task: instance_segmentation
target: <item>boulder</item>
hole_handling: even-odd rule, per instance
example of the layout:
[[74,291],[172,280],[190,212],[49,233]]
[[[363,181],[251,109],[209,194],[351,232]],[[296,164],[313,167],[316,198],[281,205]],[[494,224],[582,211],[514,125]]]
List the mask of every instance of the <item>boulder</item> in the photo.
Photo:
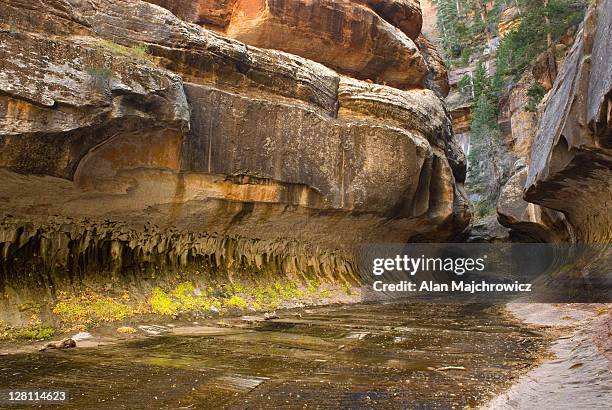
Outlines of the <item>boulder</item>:
[[400,88],[422,87],[427,73],[427,67],[419,50],[412,39],[389,23],[368,7],[347,1],[319,0],[314,2],[305,0],[238,0],[225,32],[227,36],[255,46],[280,50],[295,54],[324,64],[340,72],[357,78],[381,83]]

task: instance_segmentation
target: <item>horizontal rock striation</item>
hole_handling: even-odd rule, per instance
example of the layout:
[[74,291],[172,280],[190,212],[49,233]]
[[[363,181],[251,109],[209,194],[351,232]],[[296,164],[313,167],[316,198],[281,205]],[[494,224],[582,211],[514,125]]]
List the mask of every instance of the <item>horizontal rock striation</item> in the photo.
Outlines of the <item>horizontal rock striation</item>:
[[612,46],[609,39],[612,34],[612,0],[603,0],[590,10],[583,26],[565,62],[560,69],[542,116],[531,154],[531,162],[526,182],[525,198],[529,201],[563,212],[575,230],[578,240],[594,243],[609,243],[612,238],[612,214],[609,207],[612,202],[612,117],[611,113],[612,73]]
[[421,34],[423,21],[419,2],[412,0],[248,0],[153,0],[152,2],[166,8],[185,20],[195,22],[224,35],[255,46],[286,51],[321,63],[339,72],[353,77],[399,88],[420,88],[424,85],[443,94],[448,93],[448,80],[444,63],[433,46]]
[[381,17],[369,8],[347,1],[317,0],[313,6],[312,1],[300,0],[238,0],[225,33],[230,37],[255,46],[286,51],[324,64],[342,73],[361,79],[366,79],[400,88],[419,87],[423,86],[427,71],[427,65],[413,40]]
[[[354,262],[361,243],[449,239],[464,228],[470,216],[462,186],[465,178],[465,157],[452,137],[450,120],[436,92],[420,87],[404,91],[347,77],[311,60],[280,51],[252,47],[181,20],[162,7],[136,0],[58,0],[38,1],[0,0],[0,245],[2,282],[9,287],[38,271],[46,278],[83,280],[94,272],[114,275],[205,266],[215,271],[352,277],[356,269]],[[422,58],[417,50],[410,61],[419,66]],[[363,4],[358,13],[372,12]]]

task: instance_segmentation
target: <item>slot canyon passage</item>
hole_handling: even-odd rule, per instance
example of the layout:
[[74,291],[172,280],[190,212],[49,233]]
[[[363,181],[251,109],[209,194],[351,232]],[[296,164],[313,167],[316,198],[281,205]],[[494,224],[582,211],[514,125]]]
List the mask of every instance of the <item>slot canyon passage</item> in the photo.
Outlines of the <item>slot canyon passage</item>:
[[452,0],[0,0],[0,392],[7,390],[68,390],[70,400],[56,407],[71,409],[210,408],[608,408],[612,400],[612,313],[609,303],[434,304],[405,301],[383,304],[364,303],[361,297],[360,249],[363,244],[447,243],[534,243],[599,245],[578,275],[588,278],[590,265],[611,259],[612,223],[612,0],[473,1]]

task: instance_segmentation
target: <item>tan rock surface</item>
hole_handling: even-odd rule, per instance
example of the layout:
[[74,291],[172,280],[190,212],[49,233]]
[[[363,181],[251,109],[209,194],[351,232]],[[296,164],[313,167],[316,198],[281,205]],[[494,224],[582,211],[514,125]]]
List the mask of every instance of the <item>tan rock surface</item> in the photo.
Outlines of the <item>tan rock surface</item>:
[[526,202],[523,198],[523,189],[528,173],[527,168],[522,168],[510,178],[501,191],[497,206],[498,220],[502,225],[512,229],[513,239],[517,241],[557,242],[567,242],[571,240],[571,229],[562,213],[531,203]]
[[25,13],[20,0],[0,0],[0,52],[7,58],[0,59],[0,147],[0,227],[0,251],[3,276],[22,281],[26,273],[43,266],[52,283],[69,283],[75,271],[83,281],[88,272],[164,271],[176,267],[203,266],[220,271],[307,274],[334,276],[355,274],[354,257],[360,243],[450,238],[465,227],[470,216],[462,187],[465,176],[465,157],[452,138],[449,118],[436,93],[425,89],[400,90],[344,77],[318,63],[283,52],[254,48],[178,19],[165,9],[139,0],[34,1]]

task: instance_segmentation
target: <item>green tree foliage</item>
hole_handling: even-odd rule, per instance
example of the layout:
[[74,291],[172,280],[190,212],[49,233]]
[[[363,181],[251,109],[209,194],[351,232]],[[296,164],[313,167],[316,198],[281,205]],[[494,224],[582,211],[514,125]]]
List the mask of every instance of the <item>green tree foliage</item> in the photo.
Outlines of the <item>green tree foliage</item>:
[[520,10],[520,24],[503,38],[497,53],[497,67],[502,77],[510,76],[516,78],[522,74],[527,66],[533,63],[538,55],[549,47],[569,30],[575,27],[582,21],[586,7],[585,0],[515,0]]
[[499,98],[494,79],[488,75],[487,71],[483,63],[480,63],[475,73],[473,81],[473,91],[475,100],[472,111],[471,138],[475,141],[481,141],[486,139],[490,139],[493,133],[497,134],[499,129],[497,121],[498,115]]
[[460,46],[462,38],[459,33],[463,29],[459,20],[459,16],[457,10],[454,0],[437,0],[437,27],[442,36],[441,38],[443,47],[450,55],[454,54],[453,50]]
[[507,177],[508,171],[512,160],[506,150],[502,140],[502,133],[498,123],[499,97],[500,91],[498,77],[489,75],[484,64],[480,63],[475,71],[473,81],[474,103],[472,107],[471,135],[469,159],[469,169],[467,185],[469,190],[480,195],[481,210],[485,209],[490,210],[497,199],[499,188]]
[[498,35],[497,28],[501,12],[508,7],[516,7],[519,11],[520,26],[505,36],[498,53],[499,59],[502,63],[503,75],[517,75],[540,53],[549,46],[548,40],[554,41],[566,33],[569,28],[577,26],[584,16],[587,0],[435,0],[437,7],[437,22],[443,48],[450,60],[457,59],[456,63],[466,65],[466,59],[463,50],[486,46],[486,40]]
[[[496,52],[495,73],[487,69],[493,62],[479,64],[471,77],[466,74],[457,86],[465,99],[473,98],[468,177],[467,182],[468,190],[477,195],[481,212],[476,212],[482,214],[494,212],[494,205],[499,194],[499,189],[510,175],[514,161],[513,155],[503,142],[503,136],[498,122],[500,97],[503,91],[530,66],[541,52],[554,45],[558,39],[582,21],[587,0],[434,0],[438,7],[438,26],[444,51],[452,66],[465,66],[480,55],[484,59],[488,57],[481,52],[492,43],[493,38],[498,36],[499,19],[503,11],[509,7],[516,7],[518,23],[512,31],[505,33]],[[544,88],[539,84],[534,84],[528,92],[529,103],[526,109],[535,111],[544,94]]]
[[472,91],[473,93],[472,86],[472,81],[470,75],[466,74],[465,74],[459,82],[458,84],[458,88],[464,100],[468,100],[472,98]]
[[442,46],[448,57],[452,59],[457,58],[459,63],[467,65],[473,47],[482,45],[486,39],[495,35],[497,30],[497,24],[504,1],[500,0],[435,0],[437,7],[437,23],[438,29],[441,34]]

